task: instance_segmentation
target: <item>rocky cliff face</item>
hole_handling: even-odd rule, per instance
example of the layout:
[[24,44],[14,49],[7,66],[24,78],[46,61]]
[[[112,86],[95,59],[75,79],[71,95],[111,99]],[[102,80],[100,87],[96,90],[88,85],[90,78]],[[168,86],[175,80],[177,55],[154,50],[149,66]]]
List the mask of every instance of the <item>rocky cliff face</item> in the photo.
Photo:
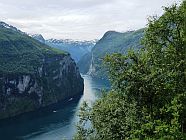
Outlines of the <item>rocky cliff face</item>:
[[79,70],[76,66],[74,61],[69,54],[56,50],[42,44],[26,35],[11,29],[3,26],[4,27],[0,27],[0,119],[8,118],[26,112],[32,111],[45,106],[56,103],[63,100],[67,100],[73,97],[82,95],[84,89],[83,80],[80,75]]
[[9,117],[17,115],[24,112],[32,111],[39,108],[67,99],[71,98],[75,96],[83,94],[83,80],[80,75],[75,63],[70,57],[69,55],[65,56],[51,58],[47,58],[43,59],[43,62],[41,66],[37,68],[35,74],[8,74],[4,75],[0,74],[0,119]]
[[[86,57],[81,59],[86,59],[86,62],[81,60],[78,62],[81,62],[81,65],[78,63],[82,72],[86,72],[93,77],[105,79],[108,79],[108,76],[106,68],[104,66],[103,62],[103,58],[107,55],[115,53],[119,53],[126,54],[128,50],[128,49],[132,49],[137,50],[141,48],[140,41],[143,36],[144,29],[140,29],[135,31],[130,31],[122,33],[113,31],[109,31],[105,33],[103,37],[99,40],[93,48],[89,57],[85,56]],[[84,66],[88,61],[89,66],[83,67],[80,66]]]

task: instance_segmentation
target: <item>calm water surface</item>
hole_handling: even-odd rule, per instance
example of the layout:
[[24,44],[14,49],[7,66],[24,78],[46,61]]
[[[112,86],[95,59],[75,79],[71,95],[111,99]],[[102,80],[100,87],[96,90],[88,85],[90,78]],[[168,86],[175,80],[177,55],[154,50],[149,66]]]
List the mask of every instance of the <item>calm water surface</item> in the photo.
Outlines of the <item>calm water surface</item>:
[[77,115],[79,107],[83,101],[86,101],[90,103],[94,102],[98,97],[99,99],[99,93],[101,89],[107,89],[109,88],[109,84],[105,81],[91,78],[90,76],[84,75],[83,74],[84,82],[84,93],[82,97],[80,98],[72,99],[67,102],[63,103],[60,103],[38,111],[22,115],[16,118],[15,118],[1,122],[0,123],[0,140],[61,140],[64,138],[68,139],[66,140],[71,140],[73,135],[75,132],[75,124],[77,123],[78,119]]

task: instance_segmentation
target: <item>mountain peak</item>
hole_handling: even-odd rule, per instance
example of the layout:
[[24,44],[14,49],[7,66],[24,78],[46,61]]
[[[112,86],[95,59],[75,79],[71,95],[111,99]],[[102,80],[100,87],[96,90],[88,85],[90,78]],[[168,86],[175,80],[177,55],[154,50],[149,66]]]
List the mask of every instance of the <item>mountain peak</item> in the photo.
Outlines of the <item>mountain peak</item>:
[[108,38],[107,39],[111,38],[116,37],[122,34],[121,32],[113,31],[107,31],[103,36],[104,39]]
[[24,32],[22,32],[15,27],[6,23],[2,21],[0,21],[0,28],[5,28],[10,29],[14,31],[16,31],[22,33]]
[[115,34],[119,33],[121,33],[113,30],[109,30],[111,31],[108,31],[104,34],[110,34],[117,33]]
[[28,34],[29,36],[41,42],[41,43],[45,43],[45,41],[44,37],[40,34]]
[[0,27],[9,28],[13,27],[12,26],[2,21],[0,21]]
[[97,40],[80,40],[66,39],[58,39],[50,38],[52,39],[48,39],[47,42],[55,43],[59,43],[72,44],[86,44],[84,43],[89,44],[96,44]]

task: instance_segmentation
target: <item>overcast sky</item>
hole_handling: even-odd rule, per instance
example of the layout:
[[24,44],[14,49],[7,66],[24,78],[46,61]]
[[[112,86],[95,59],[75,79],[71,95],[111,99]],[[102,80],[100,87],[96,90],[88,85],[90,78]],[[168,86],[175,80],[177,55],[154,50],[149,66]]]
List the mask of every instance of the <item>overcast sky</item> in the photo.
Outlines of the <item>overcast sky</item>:
[[109,30],[122,31],[132,30],[142,28],[147,24],[147,17],[150,15],[161,15],[163,11],[161,6],[167,6],[182,0],[0,0],[0,20],[8,23],[20,29],[25,32],[32,33],[42,34],[46,38],[69,39],[77,39],[84,40],[99,39],[105,32]]

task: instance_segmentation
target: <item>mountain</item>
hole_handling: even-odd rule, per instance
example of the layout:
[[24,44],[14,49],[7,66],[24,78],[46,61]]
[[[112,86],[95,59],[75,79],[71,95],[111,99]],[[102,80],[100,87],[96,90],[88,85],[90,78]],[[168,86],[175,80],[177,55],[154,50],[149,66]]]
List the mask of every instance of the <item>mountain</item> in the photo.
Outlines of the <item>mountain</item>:
[[78,41],[67,39],[62,40],[61,38],[61,40],[53,39],[48,39],[50,40],[46,40],[46,44],[50,46],[64,51],[69,52],[72,58],[77,62],[81,59],[81,57],[88,53],[90,53],[90,52],[94,46],[96,42],[95,40],[89,41]]
[[28,35],[42,43],[45,43],[45,41],[44,37],[40,34],[30,34]]
[[13,26],[1,21],[0,22],[0,28],[4,28],[9,29],[13,31],[18,32],[22,34],[26,34],[25,33],[19,30],[15,27],[13,27]]
[[[132,48],[134,49],[138,49],[141,47],[140,42],[140,41],[143,36],[144,29],[140,29],[140,30],[124,32],[124,33],[114,31],[110,31],[106,32],[102,38],[98,41],[92,50],[91,54],[92,55],[87,57],[86,55],[82,57],[81,61],[80,59],[81,64],[78,64],[79,67],[81,72],[86,72],[92,76],[94,77],[101,78],[107,78],[107,74],[105,71],[102,60],[106,54],[119,53],[125,54],[126,53],[128,49]],[[86,66],[88,62],[89,66],[84,67],[85,64]],[[86,59],[87,61],[85,62],[84,60]]]
[[33,35],[28,35],[35,39],[41,42],[41,43],[45,43],[45,44],[54,48],[56,48],[64,51],[69,53],[73,59],[74,59],[76,63],[85,55],[91,52],[92,49],[96,43],[96,40],[86,41],[77,41],[69,39],[51,39],[45,40],[43,36],[40,34],[31,34]]
[[77,65],[81,73],[84,74],[88,73],[90,67],[92,55],[91,56],[91,52],[90,52],[88,53],[87,53],[83,56],[81,58],[78,62]]
[[16,28],[7,24],[3,22],[0,22],[0,119],[7,118],[26,112],[32,111],[37,109],[43,107],[56,103],[63,100],[67,100],[72,97],[82,95],[84,87],[83,84],[83,80],[80,75],[79,71],[74,61],[69,54],[57,49],[52,48],[30,37]]

